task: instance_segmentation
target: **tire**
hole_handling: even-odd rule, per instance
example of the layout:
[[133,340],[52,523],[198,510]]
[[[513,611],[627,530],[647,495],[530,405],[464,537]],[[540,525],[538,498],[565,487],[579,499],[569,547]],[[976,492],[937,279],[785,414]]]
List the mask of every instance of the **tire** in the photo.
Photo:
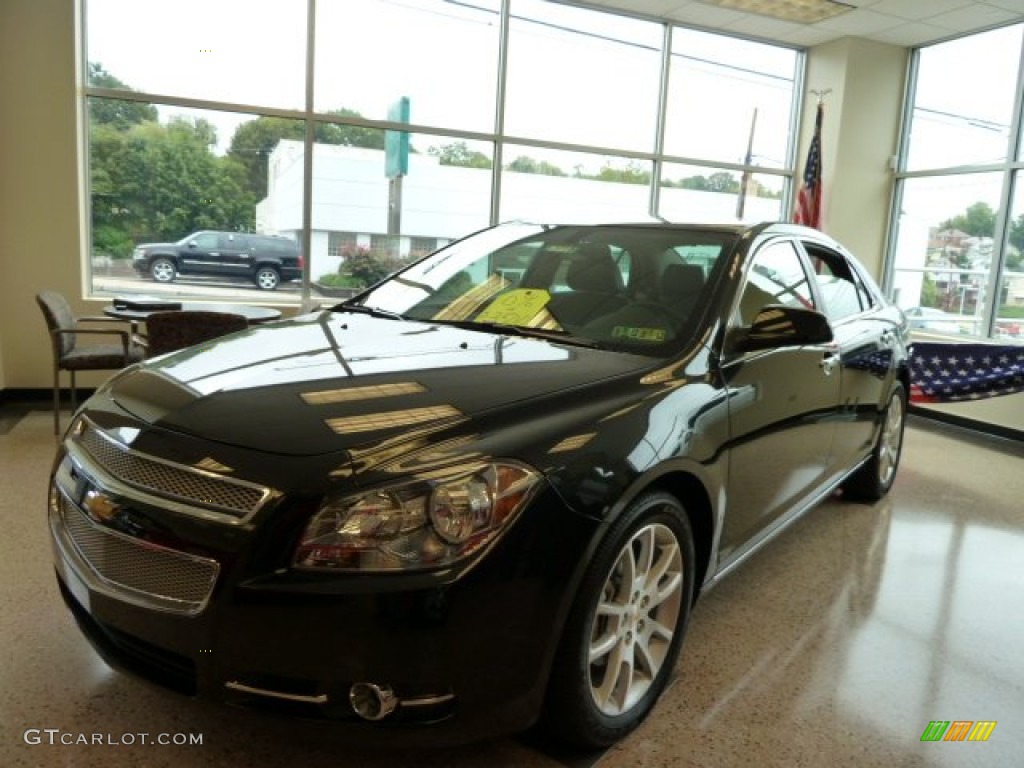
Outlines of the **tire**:
[[158,258],[151,263],[150,268],[150,275],[156,282],[163,283],[169,283],[174,281],[177,275],[177,271],[173,261],[167,258]]
[[581,585],[555,658],[541,725],[555,738],[583,748],[603,748],[615,743],[639,725],[653,707],[671,677],[677,661],[692,602],[694,583],[694,547],[688,517],[677,499],[667,493],[657,492],[641,496],[615,522],[598,548]]
[[844,495],[856,500],[876,501],[888,493],[894,481],[901,455],[907,408],[907,395],[902,383],[896,382],[888,404],[882,417],[878,440],[868,461],[857,470],[843,485]]
[[278,271],[271,267],[260,267],[255,274],[254,281],[258,288],[262,290],[275,290],[279,285],[281,280]]

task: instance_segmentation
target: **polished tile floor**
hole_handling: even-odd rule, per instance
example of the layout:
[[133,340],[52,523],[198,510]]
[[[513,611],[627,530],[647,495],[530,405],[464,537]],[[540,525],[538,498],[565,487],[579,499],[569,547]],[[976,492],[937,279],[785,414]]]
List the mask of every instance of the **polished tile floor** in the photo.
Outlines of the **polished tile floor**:
[[[44,517],[47,472],[54,445],[47,411],[0,407],[0,514],[6,526],[0,547],[0,766],[176,766],[338,766],[488,767],[780,766],[997,766],[1024,766],[1024,444],[980,437],[946,426],[912,418],[900,475],[890,497],[873,507],[831,500],[803,518],[702,600],[695,611],[676,679],[649,720],[629,738],[603,754],[571,754],[527,735],[428,753],[366,751],[296,733],[242,713],[188,700],[108,670],[79,635],[54,588]],[[996,721],[988,742],[921,742],[922,734],[931,721]],[[165,746],[141,744],[140,734],[169,734],[203,743]]]

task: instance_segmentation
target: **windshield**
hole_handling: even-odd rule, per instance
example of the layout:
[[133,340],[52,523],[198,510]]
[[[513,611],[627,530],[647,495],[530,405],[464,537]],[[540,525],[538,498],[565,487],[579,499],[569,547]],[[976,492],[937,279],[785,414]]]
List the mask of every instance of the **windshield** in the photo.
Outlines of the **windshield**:
[[710,273],[736,237],[728,232],[653,226],[566,226],[547,228],[516,223],[487,230],[447,246],[388,279],[357,299],[362,307],[404,318],[490,330],[516,331],[528,335],[561,335],[568,341],[586,342],[625,351],[658,354],[684,334],[689,320],[708,299],[706,287]]

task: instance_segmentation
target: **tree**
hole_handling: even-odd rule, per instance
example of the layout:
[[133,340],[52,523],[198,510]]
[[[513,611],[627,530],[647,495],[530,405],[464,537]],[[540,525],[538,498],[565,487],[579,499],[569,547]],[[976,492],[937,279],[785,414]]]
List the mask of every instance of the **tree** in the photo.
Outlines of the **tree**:
[[649,184],[651,179],[651,174],[649,170],[636,162],[630,162],[626,168],[622,169],[617,169],[607,165],[603,166],[597,175],[591,178],[603,181],[634,184]]
[[209,148],[216,140],[214,128],[206,121],[174,118],[166,126],[155,122],[140,123],[127,130],[118,130],[110,125],[93,126],[91,140],[91,167],[94,249],[121,257],[128,256],[134,243],[144,240],[176,240],[197,229],[246,230],[253,227],[255,200],[245,191],[245,170],[232,159],[214,155]]
[[538,161],[532,158],[525,156],[519,156],[505,166],[507,170],[515,172],[564,177],[568,175],[565,172],[556,166],[546,161]]
[[947,220],[940,225],[942,229],[955,229],[975,237],[992,237],[995,229],[996,213],[986,202],[977,202],[967,208],[965,213]]
[[[144,122],[154,122],[159,118],[155,107],[146,103],[103,98],[89,98],[88,105],[90,124],[109,125],[122,130]],[[125,90],[132,90],[123,82],[109,73],[98,62],[89,62],[88,67],[88,79],[91,86]]]
[[1024,252],[1024,214],[1020,214],[1015,220],[1010,223],[1010,229],[1008,237],[1009,243],[1017,249],[1018,255]]
[[494,167],[491,158],[481,152],[469,149],[465,142],[460,141],[455,143],[429,148],[428,153],[438,158],[441,165],[488,169]]

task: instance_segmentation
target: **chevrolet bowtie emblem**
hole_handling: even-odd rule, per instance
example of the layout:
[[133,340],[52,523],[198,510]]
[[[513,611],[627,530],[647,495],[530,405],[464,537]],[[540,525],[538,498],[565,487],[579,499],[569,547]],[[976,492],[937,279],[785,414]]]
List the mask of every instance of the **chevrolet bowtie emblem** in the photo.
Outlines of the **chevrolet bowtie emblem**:
[[107,523],[111,522],[117,515],[121,507],[109,497],[100,491],[93,489],[86,492],[83,503],[84,508],[88,512],[89,516],[98,522]]

